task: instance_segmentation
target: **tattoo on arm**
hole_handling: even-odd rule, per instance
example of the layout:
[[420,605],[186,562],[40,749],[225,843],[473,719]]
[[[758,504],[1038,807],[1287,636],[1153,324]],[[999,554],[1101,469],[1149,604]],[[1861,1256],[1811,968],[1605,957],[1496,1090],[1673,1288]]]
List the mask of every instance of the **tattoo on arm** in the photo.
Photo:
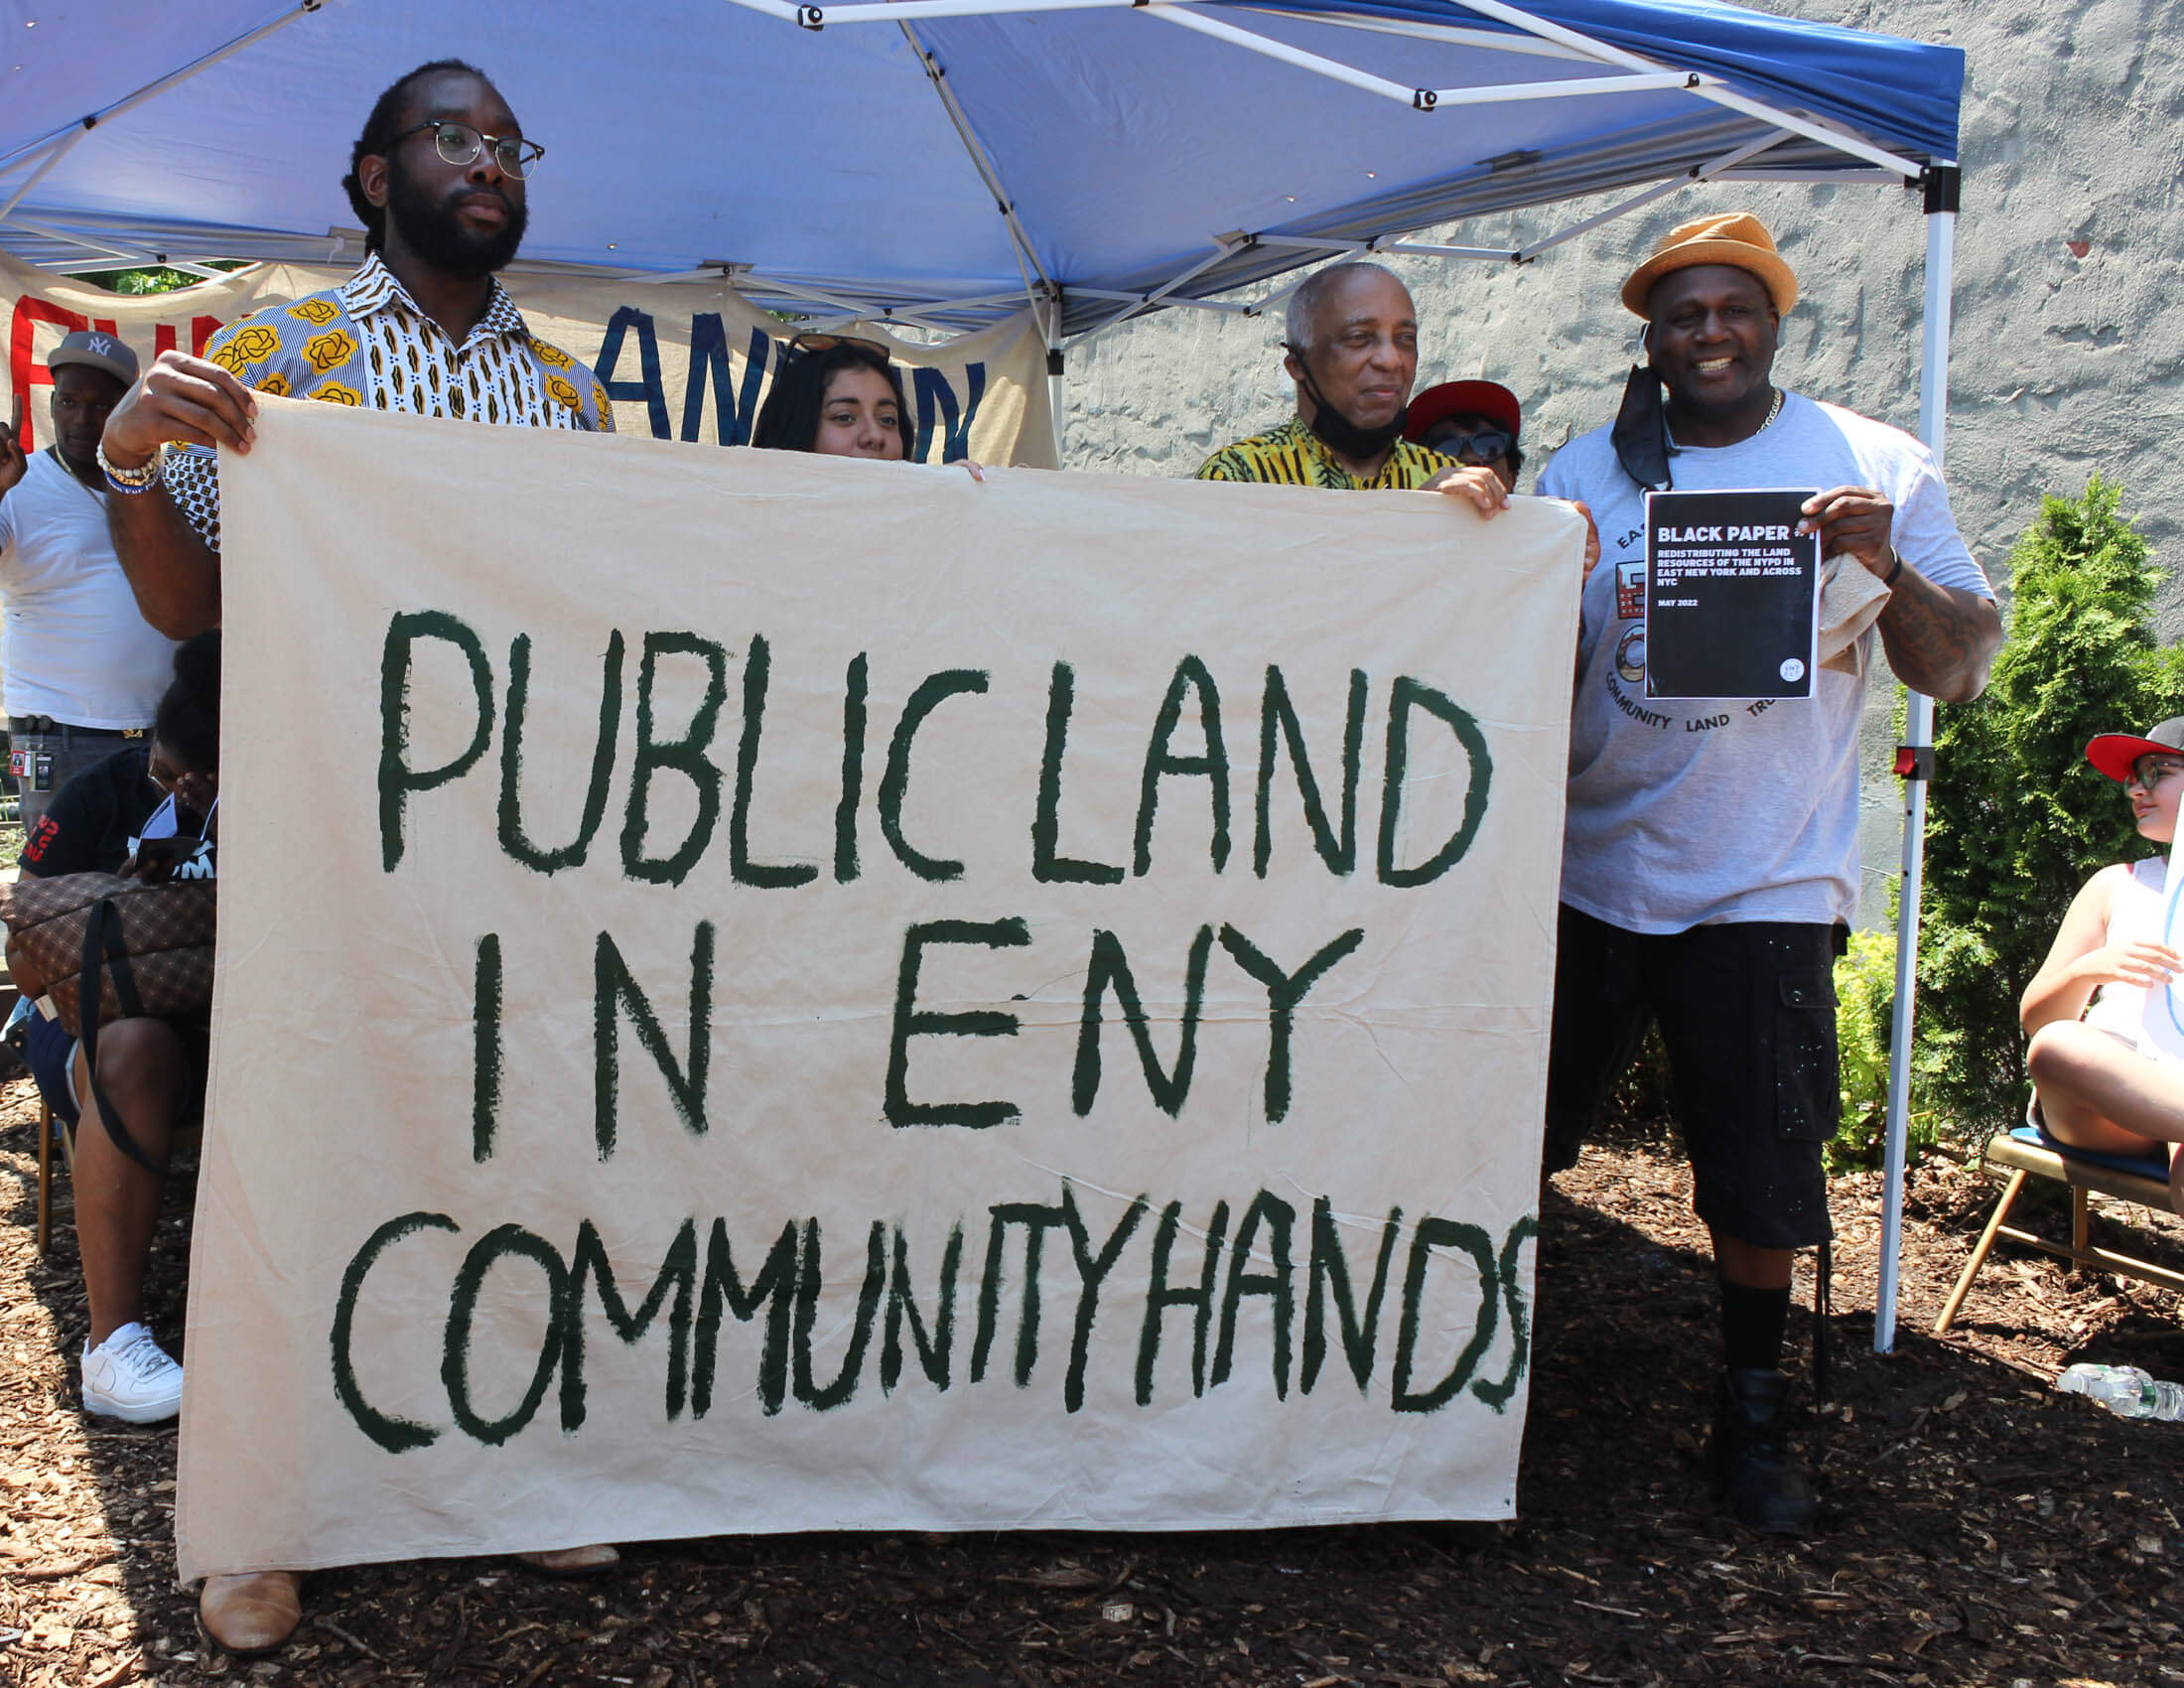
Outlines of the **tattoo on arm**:
[[1993,602],[1967,591],[1939,586],[1906,564],[1898,576],[1878,625],[1891,668],[1906,685],[1946,702],[1969,702],[1985,690],[1990,662],[2003,637],[1998,612]]

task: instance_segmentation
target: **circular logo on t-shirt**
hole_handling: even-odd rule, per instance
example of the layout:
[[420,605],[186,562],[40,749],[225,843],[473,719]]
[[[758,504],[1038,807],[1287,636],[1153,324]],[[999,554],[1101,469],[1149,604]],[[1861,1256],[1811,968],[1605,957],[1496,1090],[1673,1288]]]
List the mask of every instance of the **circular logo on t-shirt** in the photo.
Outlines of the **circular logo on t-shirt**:
[[1791,657],[1784,660],[1780,665],[1779,672],[1784,681],[1794,683],[1803,677],[1806,665],[1801,658]]
[[1616,671],[1625,683],[1635,685],[1643,681],[1646,654],[1645,628],[1641,625],[1627,631],[1618,641],[1615,657]]

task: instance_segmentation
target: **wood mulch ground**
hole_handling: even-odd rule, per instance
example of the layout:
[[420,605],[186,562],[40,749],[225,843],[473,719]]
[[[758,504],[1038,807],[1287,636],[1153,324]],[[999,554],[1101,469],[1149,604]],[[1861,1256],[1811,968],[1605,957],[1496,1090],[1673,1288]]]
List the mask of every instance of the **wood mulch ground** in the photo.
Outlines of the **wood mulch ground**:
[[[275,1658],[231,1660],[201,1636],[192,1598],[172,1587],[173,1430],[92,1427],[73,1405],[84,1313],[68,1229],[47,1262],[33,1248],[35,1101],[23,1081],[0,1089],[0,1681],[97,1688],[230,1676],[268,1683],[605,1684],[689,1688],[708,1683],[1039,1685],[1120,1681],[1210,1685],[1702,1683],[2179,1684],[2184,1426],[2122,1422],[2048,1385],[2075,1358],[2118,1359],[2184,1378],[2183,1299],[2005,1251],[1990,1265],[1950,1340],[1924,1336],[1976,1233],[1988,1196],[1977,1173],[1943,1161],[1920,1172],[1912,1194],[1899,1352],[1871,1352],[1877,1180],[1838,1183],[1837,1402],[1824,1419],[1824,1528],[1788,1544],[1744,1534],[1712,1511],[1696,1469],[1715,1344],[1710,1275],[1679,1163],[1657,1143],[1597,1148],[1560,1184],[1544,1214],[1536,1357],[1518,1523],[1197,1535],[814,1536],[637,1545],[605,1581],[553,1584],[484,1560],[359,1569],[310,1578],[304,1628]],[[156,1328],[179,1331],[189,1179],[179,1179],[154,1267]],[[2169,1256],[2184,1262],[2184,1228],[2164,1222]]]

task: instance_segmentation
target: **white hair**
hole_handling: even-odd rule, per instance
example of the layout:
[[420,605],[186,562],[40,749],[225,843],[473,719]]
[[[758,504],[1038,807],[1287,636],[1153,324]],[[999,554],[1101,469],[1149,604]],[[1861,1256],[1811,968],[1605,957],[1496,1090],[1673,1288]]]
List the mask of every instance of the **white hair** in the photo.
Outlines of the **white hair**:
[[1383,265],[1361,260],[1341,260],[1312,273],[1292,295],[1286,309],[1285,324],[1286,342],[1295,351],[1305,353],[1314,348],[1313,323],[1320,302],[1347,277],[1363,272],[1384,276],[1409,293],[1401,279]]

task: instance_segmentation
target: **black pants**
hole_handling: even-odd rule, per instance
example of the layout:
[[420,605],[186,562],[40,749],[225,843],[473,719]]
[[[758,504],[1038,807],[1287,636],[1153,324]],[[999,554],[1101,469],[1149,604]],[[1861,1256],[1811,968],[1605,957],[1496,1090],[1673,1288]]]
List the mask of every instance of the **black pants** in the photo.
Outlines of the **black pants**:
[[1561,911],[1556,997],[1549,1070],[1546,1169],[1554,1173],[1573,1165],[1611,1090],[1635,1056],[1649,1023],[1658,1023],[1668,1053],[1677,1109],[1694,1171],[1694,1211],[1722,1234],[1756,1247],[1794,1249],[1830,1238],[1822,1149],[1837,1129],[1840,1107],[1833,966],[1848,935],[1842,925],[1735,921],[1669,934],[1637,934],[1566,907]]

